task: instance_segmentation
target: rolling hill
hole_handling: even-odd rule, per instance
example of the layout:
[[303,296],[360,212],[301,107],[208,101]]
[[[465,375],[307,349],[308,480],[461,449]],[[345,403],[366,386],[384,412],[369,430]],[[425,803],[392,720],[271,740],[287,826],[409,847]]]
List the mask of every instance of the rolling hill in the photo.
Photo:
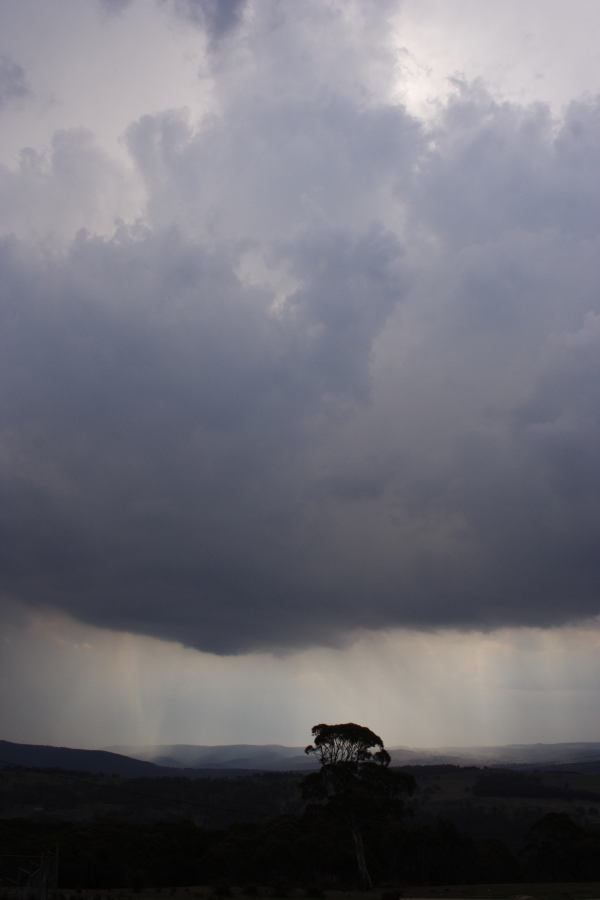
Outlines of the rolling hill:
[[114,774],[126,777],[155,777],[169,772],[150,762],[132,758],[113,752],[98,750],[89,750],[15,743],[7,741],[0,741],[0,767],[15,766],[26,768],[61,769],[101,774]]

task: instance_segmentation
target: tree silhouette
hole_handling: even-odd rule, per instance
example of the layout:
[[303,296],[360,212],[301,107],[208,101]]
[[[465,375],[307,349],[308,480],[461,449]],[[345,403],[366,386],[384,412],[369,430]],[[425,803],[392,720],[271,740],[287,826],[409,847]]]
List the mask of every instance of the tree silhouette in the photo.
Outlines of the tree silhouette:
[[333,724],[319,724],[312,728],[314,743],[304,748],[307,754],[314,754],[319,758],[320,770],[307,776],[303,783],[304,799],[325,803],[332,814],[350,825],[360,884],[365,890],[373,886],[367,863],[360,822],[382,818],[400,810],[402,795],[413,793],[415,783],[412,777],[389,769],[390,757],[380,737],[368,728],[354,723]]
[[[381,764],[389,765],[390,759],[389,754],[385,751],[382,739],[367,727],[349,723],[333,725],[322,724],[316,725],[312,728],[314,744],[305,747],[305,753],[318,755],[321,765],[336,765],[340,763],[349,763],[358,764],[374,759]],[[379,751],[373,752],[374,747],[379,747]]]

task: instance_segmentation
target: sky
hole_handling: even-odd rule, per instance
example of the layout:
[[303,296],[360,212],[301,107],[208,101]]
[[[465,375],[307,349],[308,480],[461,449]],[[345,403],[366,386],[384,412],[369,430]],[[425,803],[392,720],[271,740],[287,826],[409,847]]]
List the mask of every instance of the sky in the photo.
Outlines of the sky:
[[600,96],[599,3],[584,0],[145,0],[0,0],[0,706],[5,740],[90,747],[148,743],[307,743],[316,721],[360,721],[393,746],[432,746],[600,739]]

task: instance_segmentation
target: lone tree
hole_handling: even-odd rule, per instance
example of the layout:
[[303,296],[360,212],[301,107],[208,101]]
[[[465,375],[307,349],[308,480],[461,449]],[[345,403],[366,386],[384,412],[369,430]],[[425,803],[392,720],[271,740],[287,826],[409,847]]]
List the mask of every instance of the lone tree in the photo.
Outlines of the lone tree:
[[368,728],[354,723],[315,725],[312,729],[314,743],[305,747],[305,753],[318,756],[321,770],[307,776],[303,784],[304,799],[325,802],[331,811],[350,826],[361,888],[368,889],[372,887],[372,880],[367,866],[364,842],[358,820],[382,818],[401,809],[401,796],[413,792],[416,783],[411,776],[389,769],[390,757],[380,737]]
[[[373,760],[386,766],[390,764],[390,756],[384,748],[382,739],[367,727],[350,723],[333,725],[322,724],[316,725],[311,729],[315,744],[305,747],[305,754],[317,754],[322,766],[335,765],[342,763],[350,763],[356,767],[362,763]],[[372,752],[375,747],[380,749],[376,752]]]

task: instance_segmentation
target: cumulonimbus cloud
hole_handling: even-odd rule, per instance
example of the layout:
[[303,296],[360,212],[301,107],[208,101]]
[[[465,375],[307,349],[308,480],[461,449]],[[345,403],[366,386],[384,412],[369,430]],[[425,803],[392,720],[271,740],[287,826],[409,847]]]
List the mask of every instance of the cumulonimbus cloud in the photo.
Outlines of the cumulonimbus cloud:
[[[557,624],[598,614],[600,501],[598,405],[600,322],[600,193],[596,170],[600,139],[596,100],[574,103],[557,122],[546,107],[499,103],[479,85],[462,84],[432,123],[420,122],[383,90],[390,58],[381,33],[335,5],[310,7],[328,23],[322,31],[294,3],[275,15],[269,4],[257,4],[243,36],[252,53],[223,49],[215,86],[220,112],[194,124],[178,111],[142,118],[128,131],[129,151],[148,192],[145,222],[122,224],[111,235],[78,234],[63,251],[6,235],[0,247],[0,588],[18,601],[57,607],[89,622],[169,638],[218,653],[335,641],[356,629],[400,626],[485,628],[516,624]],[[94,171],[110,164],[73,139],[65,166],[93,157]]]

